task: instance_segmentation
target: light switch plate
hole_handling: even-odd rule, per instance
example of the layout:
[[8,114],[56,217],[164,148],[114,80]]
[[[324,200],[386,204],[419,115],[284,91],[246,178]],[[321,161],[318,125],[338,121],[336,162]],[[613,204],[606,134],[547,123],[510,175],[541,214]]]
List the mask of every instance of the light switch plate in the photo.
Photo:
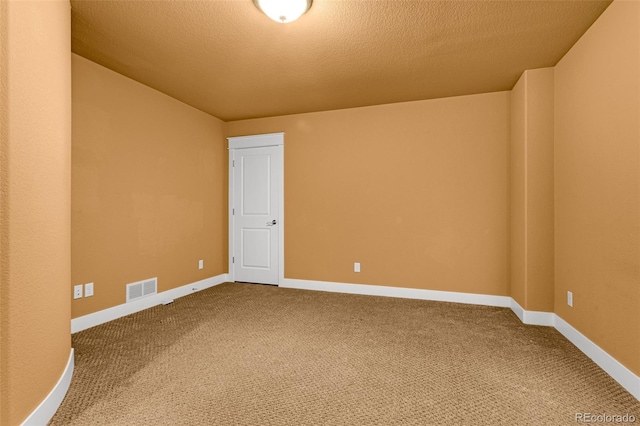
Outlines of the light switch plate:
[[203,265],[204,261],[203,263],[203,260],[199,260],[199,269],[203,269],[204,266]]
[[94,295],[94,283],[88,283],[84,285],[84,289],[85,297],[89,297]]
[[354,263],[354,272],[355,272],[359,273],[360,271],[360,263]]

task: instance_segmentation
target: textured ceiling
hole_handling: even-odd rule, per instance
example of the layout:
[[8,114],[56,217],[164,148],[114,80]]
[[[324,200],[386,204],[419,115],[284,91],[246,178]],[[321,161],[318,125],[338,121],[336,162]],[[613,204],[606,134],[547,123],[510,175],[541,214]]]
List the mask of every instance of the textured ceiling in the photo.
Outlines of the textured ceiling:
[[524,70],[552,66],[559,60],[607,7],[611,1],[554,1],[522,0],[502,1],[354,0],[315,0],[309,12],[291,24],[276,23],[257,10],[251,0],[155,0],[72,0],[72,51],[78,54],[224,120],[270,116],[471,94],[511,89]]

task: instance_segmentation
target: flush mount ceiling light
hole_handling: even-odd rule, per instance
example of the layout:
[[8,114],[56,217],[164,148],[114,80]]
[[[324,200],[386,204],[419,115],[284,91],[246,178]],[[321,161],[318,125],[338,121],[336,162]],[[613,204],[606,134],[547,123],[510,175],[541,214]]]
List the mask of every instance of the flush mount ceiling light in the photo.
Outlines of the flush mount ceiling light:
[[293,22],[310,9],[313,0],[253,0],[254,3],[263,13],[276,22],[285,23]]

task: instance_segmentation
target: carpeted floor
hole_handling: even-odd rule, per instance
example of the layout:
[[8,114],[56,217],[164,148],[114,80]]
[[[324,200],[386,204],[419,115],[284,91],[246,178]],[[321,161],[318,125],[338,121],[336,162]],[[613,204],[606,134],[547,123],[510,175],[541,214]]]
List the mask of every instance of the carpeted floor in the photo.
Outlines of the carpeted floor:
[[632,413],[640,423],[640,403],[554,329],[523,325],[509,309],[447,303],[305,291],[250,284],[228,283],[175,300],[173,304],[153,308],[73,335],[76,367],[69,392],[50,425],[510,425],[575,425],[575,413],[616,414]]

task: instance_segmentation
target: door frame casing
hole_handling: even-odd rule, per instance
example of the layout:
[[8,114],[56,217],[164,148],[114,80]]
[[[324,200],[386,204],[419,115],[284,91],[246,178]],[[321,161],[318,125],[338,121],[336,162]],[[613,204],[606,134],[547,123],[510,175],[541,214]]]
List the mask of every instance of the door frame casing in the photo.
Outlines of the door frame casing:
[[279,242],[278,247],[278,286],[283,285],[284,281],[284,167],[284,132],[253,135],[226,138],[228,142],[229,159],[228,212],[228,234],[229,250],[228,257],[229,281],[235,281],[235,272],[233,260],[234,252],[234,233],[235,217],[233,213],[234,203],[234,173],[233,160],[235,150],[251,148],[270,147],[280,147],[278,153],[282,167],[279,174],[277,185],[279,193],[278,212],[278,227],[277,229]]

